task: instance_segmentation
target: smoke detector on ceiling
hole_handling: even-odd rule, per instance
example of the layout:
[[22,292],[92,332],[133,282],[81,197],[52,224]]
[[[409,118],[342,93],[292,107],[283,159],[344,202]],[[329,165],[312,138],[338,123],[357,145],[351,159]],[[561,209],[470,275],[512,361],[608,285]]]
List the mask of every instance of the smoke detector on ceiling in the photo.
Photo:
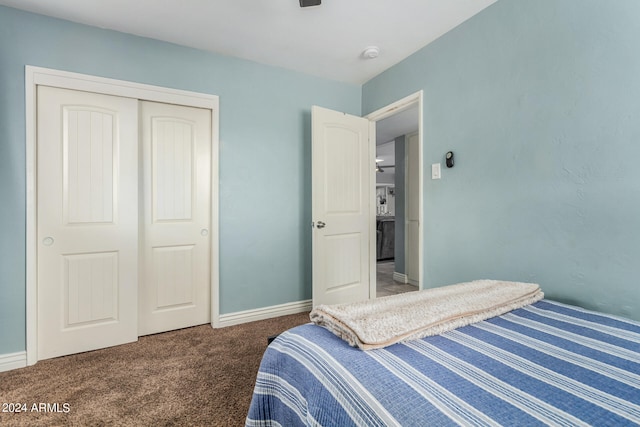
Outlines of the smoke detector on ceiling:
[[365,48],[363,52],[362,53],[362,57],[365,59],[373,59],[378,57],[380,52],[379,48],[376,46],[370,46],[366,48]]

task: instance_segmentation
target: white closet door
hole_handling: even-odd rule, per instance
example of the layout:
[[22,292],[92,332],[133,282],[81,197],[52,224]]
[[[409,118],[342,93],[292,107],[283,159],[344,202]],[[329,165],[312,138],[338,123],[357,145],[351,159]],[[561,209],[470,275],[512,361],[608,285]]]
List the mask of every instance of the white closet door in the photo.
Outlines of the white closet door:
[[210,239],[209,235],[211,195],[211,110],[148,102],[141,102],[141,129],[143,152],[143,172],[142,187],[144,195],[144,214],[141,220],[144,228],[142,262],[144,276],[140,286],[139,315],[139,335],[143,335],[187,327],[210,322]]
[[40,86],[37,92],[38,137],[37,142],[37,177],[38,299],[38,360],[116,345],[137,340],[138,184],[138,149],[137,100]]

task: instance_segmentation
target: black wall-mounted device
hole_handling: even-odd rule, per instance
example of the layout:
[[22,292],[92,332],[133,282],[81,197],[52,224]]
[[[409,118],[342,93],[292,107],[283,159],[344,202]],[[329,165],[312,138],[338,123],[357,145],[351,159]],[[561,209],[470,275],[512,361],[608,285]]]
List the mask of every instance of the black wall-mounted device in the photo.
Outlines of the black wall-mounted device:
[[448,168],[452,168],[454,165],[454,154],[452,151],[448,151],[445,156],[447,169]]
[[299,0],[300,7],[318,6],[319,5],[321,4],[321,0]]

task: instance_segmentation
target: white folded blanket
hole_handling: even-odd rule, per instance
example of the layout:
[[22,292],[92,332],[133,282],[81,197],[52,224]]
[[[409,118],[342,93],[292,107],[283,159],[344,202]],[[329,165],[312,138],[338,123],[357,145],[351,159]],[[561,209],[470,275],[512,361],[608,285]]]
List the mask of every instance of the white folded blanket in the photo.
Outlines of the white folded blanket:
[[488,280],[479,280],[469,282],[379,298],[355,303],[317,306],[310,313],[311,321],[330,330],[353,346],[366,350],[385,347],[403,341],[439,334],[453,329],[484,320],[533,303],[542,299],[544,295],[537,284],[529,283]]

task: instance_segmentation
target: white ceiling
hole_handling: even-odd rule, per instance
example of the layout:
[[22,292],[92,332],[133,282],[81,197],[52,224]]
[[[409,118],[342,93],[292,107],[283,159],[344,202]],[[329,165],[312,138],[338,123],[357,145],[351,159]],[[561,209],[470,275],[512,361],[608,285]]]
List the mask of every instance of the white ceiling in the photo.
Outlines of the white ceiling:
[[[376,156],[377,164],[384,168],[385,172],[395,173],[395,141],[376,146]],[[390,166],[393,165],[393,167]]]
[[382,120],[376,122],[376,159],[380,160],[379,164],[383,166],[391,165],[395,165],[395,143],[394,141],[396,137],[412,133],[418,131],[419,123],[419,110],[417,105],[409,109],[402,111]]
[[387,143],[394,140],[396,137],[412,133],[418,131],[419,125],[419,109],[417,105],[410,108],[382,120],[376,122],[376,144],[378,145]]
[[[381,161],[377,163],[384,168],[385,172],[395,173],[395,138],[399,136],[406,135],[418,131],[419,125],[419,108],[417,105],[402,111],[382,120],[376,122],[376,159]],[[388,165],[394,165],[392,168]],[[375,175],[380,178],[378,174]]]
[[[321,6],[301,8],[297,0],[0,0],[0,4],[72,21],[166,41],[285,68],[329,79],[357,84],[361,84],[418,50],[497,0],[324,0]],[[361,54],[365,48],[372,45],[380,47],[380,56],[375,59],[363,59]]]

